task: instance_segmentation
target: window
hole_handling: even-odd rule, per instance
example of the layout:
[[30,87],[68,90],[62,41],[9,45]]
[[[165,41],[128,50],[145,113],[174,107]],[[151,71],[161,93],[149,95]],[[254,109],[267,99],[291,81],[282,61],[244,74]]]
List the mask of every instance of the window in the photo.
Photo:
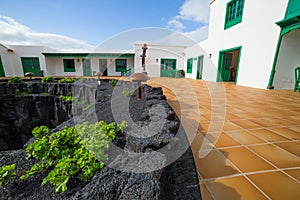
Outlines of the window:
[[231,0],[227,5],[226,15],[225,22],[225,29],[227,29],[241,22],[242,20],[243,11],[244,5],[244,0]]
[[187,61],[187,73],[192,73],[193,63],[193,58],[189,58]]
[[64,72],[75,72],[75,66],[74,59],[65,59],[63,60],[64,66]]
[[116,59],[115,64],[116,64],[115,67],[116,65],[115,71],[118,72],[123,72],[127,70],[127,60],[125,59]]

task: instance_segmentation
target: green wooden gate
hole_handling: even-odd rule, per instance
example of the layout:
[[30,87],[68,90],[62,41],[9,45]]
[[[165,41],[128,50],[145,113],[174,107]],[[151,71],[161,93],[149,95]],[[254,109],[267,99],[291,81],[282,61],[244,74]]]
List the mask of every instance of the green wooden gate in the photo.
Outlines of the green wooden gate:
[[5,74],[2,62],[1,57],[0,58],[0,77],[5,77]]
[[34,76],[39,76],[40,72],[40,65],[39,58],[37,57],[21,57],[21,59],[23,70],[24,76],[27,72],[31,72],[34,73]]
[[90,59],[83,59],[82,63],[83,71],[83,76],[92,76],[91,63]]
[[160,76],[163,77],[168,77],[169,75],[169,74],[174,72],[175,69],[176,71],[176,59],[161,59],[161,72]]

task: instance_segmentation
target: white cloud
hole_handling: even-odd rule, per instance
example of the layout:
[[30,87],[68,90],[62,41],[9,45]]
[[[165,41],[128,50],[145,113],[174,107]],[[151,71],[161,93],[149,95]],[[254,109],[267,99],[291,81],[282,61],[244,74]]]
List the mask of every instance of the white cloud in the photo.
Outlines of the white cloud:
[[175,17],[177,18],[185,20],[189,20],[202,23],[207,24],[209,20],[209,4],[210,0],[186,0],[185,2],[180,9],[179,15]]
[[0,16],[0,43],[11,45],[33,45],[44,46],[60,50],[67,51],[88,51],[94,49],[94,46],[88,44],[87,42],[71,38],[66,36],[55,34],[45,33],[41,33],[33,32],[30,28],[26,26],[21,24],[12,18],[5,16]]
[[168,23],[168,28],[173,28],[178,31],[182,31],[186,28],[180,21],[176,19],[171,19],[173,20],[169,20]]
[[175,31],[166,36],[159,39],[155,41],[152,42],[156,44],[169,45],[187,46],[192,46],[206,39],[208,34],[208,26],[204,26],[194,30],[195,31],[180,33],[182,32],[175,32]]
[[199,42],[204,40],[207,39],[208,35],[208,26],[203,26],[193,31],[189,32],[185,32],[184,35],[192,40],[196,42]]
[[[210,11],[209,4],[210,0],[186,0],[179,10],[179,14],[170,19],[168,22],[167,28],[170,28],[183,33],[185,36],[193,40],[194,41],[199,42],[207,38],[208,33],[208,29],[209,15]],[[186,31],[186,28],[187,24],[185,25],[186,22],[191,22],[199,24],[199,27],[194,30],[190,31]],[[174,37],[174,41],[176,41],[175,39]]]

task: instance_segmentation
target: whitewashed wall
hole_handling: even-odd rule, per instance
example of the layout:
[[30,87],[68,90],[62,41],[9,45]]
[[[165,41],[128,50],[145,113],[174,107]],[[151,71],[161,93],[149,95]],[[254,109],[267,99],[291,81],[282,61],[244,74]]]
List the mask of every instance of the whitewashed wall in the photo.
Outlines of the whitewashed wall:
[[299,51],[300,53],[300,30],[296,29],[284,35],[282,40],[281,47],[279,52],[278,59],[276,67],[276,71],[273,83],[273,86],[277,89],[292,89],[294,86],[295,80],[294,69],[298,66],[300,66]]
[[[205,41],[199,44],[205,50],[207,55],[211,54],[211,59],[204,55],[204,60],[203,79],[211,81],[216,81],[219,56],[220,51],[240,46],[242,46],[240,62],[239,67],[237,84],[259,88],[265,88],[267,87],[271,71],[280,29],[280,28],[274,23],[283,19],[287,5],[288,0],[276,1],[269,0],[261,1],[259,0],[245,1],[243,16],[242,22],[234,26],[224,30],[225,17],[226,13],[226,6],[229,0],[216,0],[211,5],[208,40]],[[188,47],[186,58],[191,57],[190,53],[192,50]],[[196,54],[200,54],[202,50],[200,48]]]
[[[169,46],[161,45],[147,44],[148,48],[146,52],[146,71],[150,77],[160,77],[160,63],[162,58],[172,59],[176,59],[177,60],[177,64],[176,68],[179,70],[180,69],[184,69],[185,65],[185,47],[181,46]],[[136,44],[134,45],[135,53],[135,59],[134,64],[135,68],[135,72],[141,72],[143,71],[142,66],[142,48],[143,44]]]
[[12,52],[8,52],[6,48],[0,47],[0,54],[6,77],[15,76],[24,76],[23,69],[21,61],[21,57],[38,57],[39,59],[40,65],[40,69],[45,71],[46,74],[47,72],[45,59],[42,53],[45,50],[49,50],[49,48],[38,46],[26,46],[10,45],[6,47],[8,47],[14,51]]
[[[75,70],[75,72],[64,72],[64,67],[63,58],[46,58],[47,71],[46,76],[81,76],[83,75],[82,66],[82,58],[76,59],[78,58],[74,58]],[[71,58],[66,58],[69,59],[73,59]]]
[[121,72],[117,72],[115,71],[116,65],[116,64],[115,60],[118,59],[126,59],[127,61],[127,70],[130,69],[131,69],[133,73],[134,69],[134,58],[109,58],[108,61],[108,76],[121,76]]
[[[74,58],[75,66],[75,72],[64,72],[64,69],[63,58],[46,58],[46,62],[48,70],[50,76],[83,76],[82,63],[82,58]],[[115,59],[119,59],[117,58],[107,58],[108,74],[108,76],[121,76],[121,73],[115,71]],[[91,58],[91,66],[92,72],[94,71],[99,72],[99,59],[101,58]],[[134,67],[134,58],[126,58],[127,60],[127,69],[131,68],[133,71]],[[69,59],[71,58],[66,58]]]

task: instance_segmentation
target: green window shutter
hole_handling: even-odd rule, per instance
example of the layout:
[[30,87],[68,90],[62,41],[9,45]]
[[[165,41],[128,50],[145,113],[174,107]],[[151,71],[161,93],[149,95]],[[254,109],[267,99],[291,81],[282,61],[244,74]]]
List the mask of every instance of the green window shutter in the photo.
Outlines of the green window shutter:
[[193,58],[189,58],[187,61],[187,73],[192,73],[193,63]]
[[77,71],[75,69],[75,64],[74,59],[63,59],[64,68],[64,72],[73,72]]
[[127,69],[127,60],[125,59],[116,59],[115,62],[115,71],[118,72],[125,72]]
[[243,13],[244,7],[244,0],[232,0],[227,4],[225,20],[225,25],[224,29],[227,29],[241,22],[242,20]]

